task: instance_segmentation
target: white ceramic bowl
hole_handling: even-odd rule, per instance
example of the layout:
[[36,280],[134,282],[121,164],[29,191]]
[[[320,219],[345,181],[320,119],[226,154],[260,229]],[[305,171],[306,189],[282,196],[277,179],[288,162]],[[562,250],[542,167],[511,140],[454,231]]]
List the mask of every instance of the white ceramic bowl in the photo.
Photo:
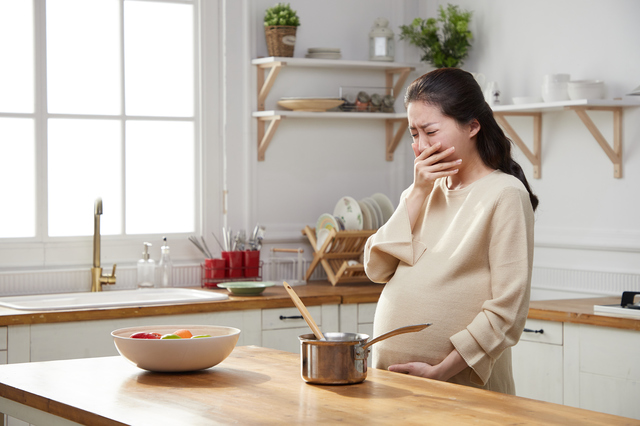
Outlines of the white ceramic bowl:
[[600,80],[578,80],[568,82],[568,94],[571,100],[586,99],[603,99],[605,90],[604,82]]
[[541,90],[542,97],[545,102],[553,102],[564,101],[569,99],[568,90],[568,82],[563,82],[561,83],[546,83],[542,85],[542,92]]
[[[217,365],[229,356],[235,347],[240,334],[240,330],[232,327],[197,325],[159,325],[155,326],[141,326],[124,328],[116,330],[111,333],[118,352],[129,361],[141,369],[157,372],[181,372],[201,370]],[[163,335],[172,333],[181,329],[187,329],[194,335],[211,335],[207,337],[183,339],[147,339],[129,338],[134,332],[155,332]]]
[[569,81],[570,79],[570,74],[548,74],[544,76],[543,77],[543,84],[554,83],[565,83]]

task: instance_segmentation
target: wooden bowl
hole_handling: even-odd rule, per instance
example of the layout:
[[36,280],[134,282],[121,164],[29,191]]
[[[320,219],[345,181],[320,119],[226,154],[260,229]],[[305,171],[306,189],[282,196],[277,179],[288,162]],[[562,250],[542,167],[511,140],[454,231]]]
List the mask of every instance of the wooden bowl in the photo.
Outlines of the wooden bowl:
[[335,98],[283,98],[277,103],[282,107],[296,111],[319,112],[323,112],[341,105],[345,102],[341,99]]

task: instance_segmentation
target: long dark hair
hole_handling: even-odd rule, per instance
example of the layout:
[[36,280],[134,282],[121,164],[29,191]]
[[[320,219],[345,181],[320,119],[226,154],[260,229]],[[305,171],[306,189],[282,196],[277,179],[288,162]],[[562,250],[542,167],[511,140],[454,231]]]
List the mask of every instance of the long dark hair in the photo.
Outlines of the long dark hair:
[[505,134],[494,118],[492,109],[485,101],[481,88],[470,73],[457,68],[440,68],[423,75],[411,83],[406,91],[404,102],[406,108],[410,102],[424,102],[440,109],[442,114],[452,118],[460,125],[469,124],[473,119],[477,119],[480,124],[480,129],[477,135],[477,150],[485,165],[516,177],[522,182],[529,193],[530,199],[534,212],[538,205],[538,199],[533,193],[521,167],[511,156],[511,141]]

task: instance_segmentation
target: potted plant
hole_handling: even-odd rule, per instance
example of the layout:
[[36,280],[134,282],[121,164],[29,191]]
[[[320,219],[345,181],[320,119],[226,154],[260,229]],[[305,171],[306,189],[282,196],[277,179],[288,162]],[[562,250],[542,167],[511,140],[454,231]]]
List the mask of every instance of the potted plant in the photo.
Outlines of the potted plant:
[[[448,4],[446,10],[440,4],[438,18],[431,18],[424,20],[420,18],[415,18],[411,25],[404,25],[400,27],[401,31],[400,39],[408,41],[422,50],[423,54],[421,61],[430,62],[435,68],[448,67],[459,67],[468,55],[468,50],[471,45],[472,34],[468,27],[473,12],[459,9],[456,5]],[[442,28],[438,27],[441,23]]]
[[274,6],[266,10],[264,20],[265,34],[268,50],[270,56],[285,57],[293,57],[297,28],[300,24],[296,11],[292,10],[289,4],[279,3]]

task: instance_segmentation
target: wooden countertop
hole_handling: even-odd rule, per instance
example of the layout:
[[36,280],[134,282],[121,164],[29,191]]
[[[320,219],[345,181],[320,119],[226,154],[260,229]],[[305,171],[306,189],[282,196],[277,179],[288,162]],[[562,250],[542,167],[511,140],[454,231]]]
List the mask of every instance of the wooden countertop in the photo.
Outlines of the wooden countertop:
[[[175,305],[162,305],[58,311],[22,311],[0,307],[0,326],[95,320],[132,317],[185,314],[250,309],[263,309],[295,306],[282,286],[268,287],[261,296],[243,297],[230,295],[228,300]],[[621,302],[619,297],[596,298],[542,301],[531,301],[528,318],[586,324],[634,330],[640,331],[640,319],[626,318],[593,314],[593,304],[615,304]],[[315,281],[305,285],[293,287],[306,306],[331,304],[377,303],[384,286],[379,284],[363,283],[331,285],[328,281]],[[228,294],[226,290],[191,288]]]
[[120,356],[18,364],[0,365],[0,409],[11,415],[21,414],[23,418],[34,408],[75,422],[94,426],[153,425],[270,424],[361,424],[365,423],[408,424],[468,424],[623,425],[640,425],[640,421],[586,410],[487,391],[380,370],[370,369],[366,380],[361,384],[336,386],[308,385],[300,378],[300,355],[246,345],[236,348],[229,358],[213,368],[197,372],[174,374],[153,373],[140,370]]
[[[247,296],[243,297],[230,295],[228,300],[220,301],[172,305],[156,305],[136,307],[124,307],[51,311],[24,311],[0,307],[0,326],[28,324],[81,321],[133,317],[185,314],[251,309],[261,309],[285,307],[295,307],[292,301],[282,285],[267,288],[260,296]],[[305,285],[293,287],[306,306],[333,304],[376,303],[384,286],[376,284],[361,283],[332,285],[328,282],[312,282]],[[228,294],[227,290],[203,289],[199,287],[191,287],[198,290],[217,292]]]
[[540,301],[531,301],[528,318],[545,320],[601,326],[640,331],[640,319],[618,317],[611,315],[604,315],[594,314],[593,305],[621,304],[621,297],[606,297],[575,299]]

